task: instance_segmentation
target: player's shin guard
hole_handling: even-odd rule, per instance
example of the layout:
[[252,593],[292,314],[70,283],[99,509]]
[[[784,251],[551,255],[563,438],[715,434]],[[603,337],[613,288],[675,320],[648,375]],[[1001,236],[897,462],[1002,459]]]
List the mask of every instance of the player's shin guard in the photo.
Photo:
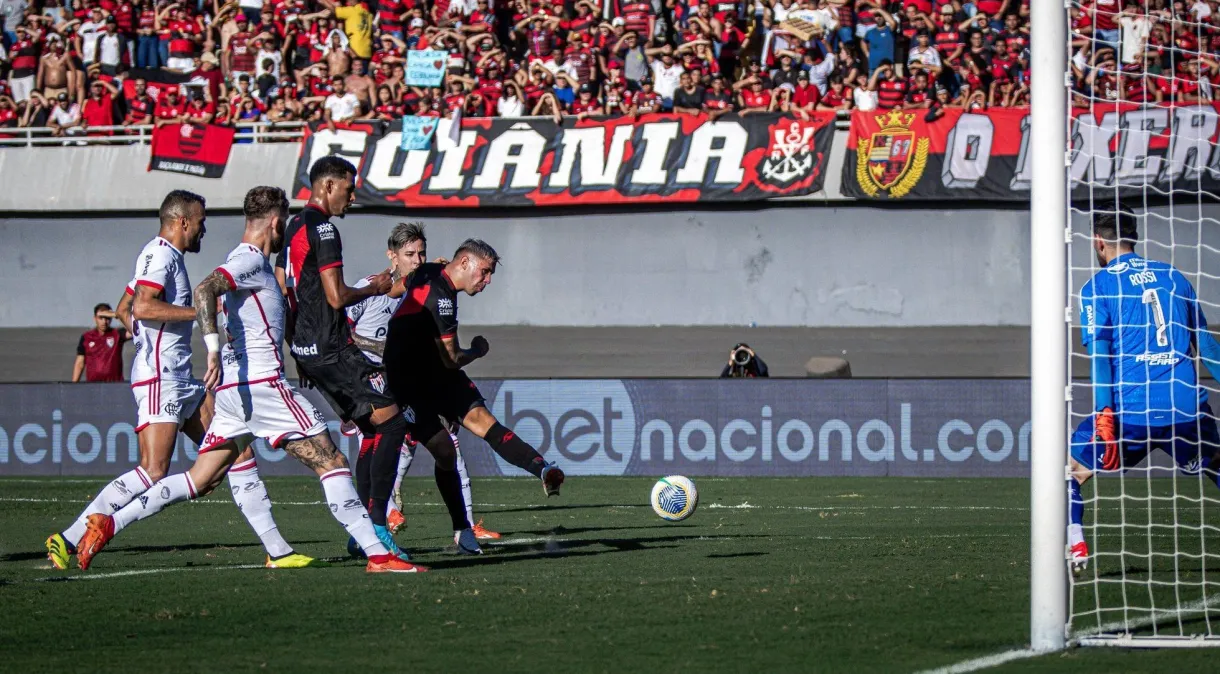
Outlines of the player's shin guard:
[[171,505],[197,497],[198,492],[188,473],[179,473],[165,478],[151,487],[144,493],[113,515],[115,534],[134,522],[153,516]]
[[376,557],[388,555],[388,551],[378,538],[374,530],[368,513],[352,485],[350,469],[340,468],[323,474],[320,479],[330,510],[335,518],[356,541],[371,561]]
[[532,446],[522,440],[514,432],[497,422],[489,430],[484,438],[496,453],[509,463],[529,472],[535,476],[541,478],[543,470],[546,466],[544,459]]
[[153,483],[143,468],[138,467],[121,475],[104,487],[70,527],[63,532],[64,539],[73,546],[77,545],[86,532],[88,516],[99,513],[113,515],[150,487]]
[[392,495],[398,462],[401,452],[401,448],[407,434],[407,426],[404,417],[396,414],[390,419],[376,426],[375,442],[372,451],[371,479],[369,501],[369,511],[374,525],[387,526],[386,518],[387,504]]
[[272,505],[264,484],[260,478],[256,461],[251,459],[243,463],[233,465],[228,472],[229,485],[235,502],[262,543],[271,558],[276,559],[292,553],[293,549],[281,535],[272,515]]
[[1073,546],[1084,541],[1082,522],[1083,522],[1084,504],[1079,484],[1075,478],[1068,478],[1069,500],[1069,511],[1068,542],[1069,546]]

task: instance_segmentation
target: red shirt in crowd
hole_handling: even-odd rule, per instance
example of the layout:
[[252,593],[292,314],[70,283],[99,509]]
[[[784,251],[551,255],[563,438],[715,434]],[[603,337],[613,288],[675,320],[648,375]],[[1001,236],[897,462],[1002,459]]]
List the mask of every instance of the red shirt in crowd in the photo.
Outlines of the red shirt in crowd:
[[77,347],[77,355],[85,357],[85,377],[88,382],[114,382],[123,381],[122,345],[127,338],[126,330],[121,328],[104,332],[92,329],[83,333]]

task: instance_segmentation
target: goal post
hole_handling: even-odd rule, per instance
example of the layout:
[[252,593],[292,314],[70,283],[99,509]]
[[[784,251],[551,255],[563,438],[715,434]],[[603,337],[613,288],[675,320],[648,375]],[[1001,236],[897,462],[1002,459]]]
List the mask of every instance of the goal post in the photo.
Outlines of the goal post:
[[1067,11],[1061,2],[1041,1],[1031,4],[1031,146],[1032,150],[1030,275],[1031,279],[1031,393],[1030,510],[1031,520],[1030,573],[1031,648],[1039,652],[1063,649],[1066,641],[1068,595],[1065,560],[1067,495],[1064,470],[1067,464],[1067,413],[1069,344],[1068,265],[1067,249],[1070,227],[1067,197],[1068,51]]
[[[1094,15],[1100,4],[1092,0],[1034,1],[1031,6],[1031,254],[1030,647],[1040,653],[1068,646],[1177,647],[1220,646],[1220,479],[1215,472],[1220,446],[1214,409],[1220,409],[1220,385],[1205,377],[1220,379],[1220,349],[1200,318],[1220,323],[1220,56],[1220,13],[1203,3],[1178,13],[1148,0],[1117,0],[1124,14]],[[1073,446],[1072,431],[1093,418],[1098,405],[1111,406],[1121,451],[1105,456],[1085,431]],[[1109,359],[1113,405],[1096,398],[1090,375],[1099,358]],[[1095,243],[1092,228],[1097,214],[1116,215],[1114,239],[1135,240],[1134,246]],[[1092,477],[1068,501],[1069,455],[1092,465]],[[1091,356],[1082,349],[1082,323],[1097,342],[1101,355]]]

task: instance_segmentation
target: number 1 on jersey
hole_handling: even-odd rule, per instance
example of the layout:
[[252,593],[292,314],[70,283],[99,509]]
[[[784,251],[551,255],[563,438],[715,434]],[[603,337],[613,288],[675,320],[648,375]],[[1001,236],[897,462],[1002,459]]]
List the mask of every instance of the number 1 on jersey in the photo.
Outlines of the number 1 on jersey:
[[1162,303],[1159,295],[1155,289],[1146,289],[1143,294],[1142,299],[1142,303],[1146,305],[1151,305],[1152,317],[1157,330],[1156,333],[1156,342],[1158,347],[1165,347],[1169,346],[1169,342],[1167,332],[1168,327]]

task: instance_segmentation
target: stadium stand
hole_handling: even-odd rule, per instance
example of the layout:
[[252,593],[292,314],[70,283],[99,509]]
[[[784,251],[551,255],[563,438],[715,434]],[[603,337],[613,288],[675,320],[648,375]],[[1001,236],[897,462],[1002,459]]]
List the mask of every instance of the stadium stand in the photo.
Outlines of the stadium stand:
[[[367,119],[391,120],[406,114],[433,116],[579,116],[667,111],[714,114],[778,111],[804,116],[817,109],[917,108],[930,110],[1028,104],[1029,0],[903,0],[764,0],[732,2],[621,0],[550,2],[546,0],[369,0],[318,0],[159,2],[148,0],[1,0],[4,51],[0,55],[0,127],[47,127],[51,134],[123,135],[122,127],[192,121],[219,124]],[[1119,46],[1119,20],[1150,22],[1149,50],[1166,48],[1173,5],[1146,15],[1132,5],[1119,16],[1116,0],[1098,0],[1079,13],[1075,27],[1084,56],[1078,86],[1113,86],[1111,79],[1084,72],[1110,64],[1102,44]],[[448,51],[446,79],[440,88],[411,87],[405,81],[406,52],[426,48]]]

